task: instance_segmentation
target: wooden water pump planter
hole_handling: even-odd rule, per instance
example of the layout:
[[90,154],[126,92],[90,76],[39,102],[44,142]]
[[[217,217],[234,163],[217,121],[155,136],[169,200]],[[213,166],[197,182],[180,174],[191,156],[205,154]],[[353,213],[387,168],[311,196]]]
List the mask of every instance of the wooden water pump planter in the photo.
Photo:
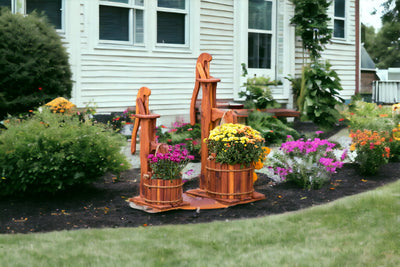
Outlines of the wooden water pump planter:
[[[257,201],[266,197],[262,194],[253,191],[253,168],[249,166],[242,169],[240,164],[231,165],[215,163],[214,160],[209,159],[209,151],[206,143],[202,142],[201,147],[201,169],[199,185],[199,189],[190,190],[185,193],[193,196],[200,197],[212,198],[226,205],[233,205]],[[220,80],[210,76],[210,63],[213,57],[206,53],[202,53],[198,58],[196,66],[196,81],[191,101],[190,116],[192,125],[196,124],[196,101],[201,87],[202,95],[200,111],[201,123],[201,140],[208,138],[211,130],[215,128],[223,119],[228,123],[237,123],[237,114],[232,110],[224,110],[217,108],[216,93],[217,84]]]
[[156,119],[161,116],[157,114],[150,114],[149,109],[149,97],[151,93],[150,89],[143,87],[139,89],[136,101],[136,111],[134,128],[132,132],[131,147],[132,154],[136,153],[136,139],[139,126],[141,126],[140,143],[140,159],[141,165],[140,188],[140,196],[134,197],[129,199],[132,205],[136,205],[138,207],[143,207],[140,209],[151,209],[156,212],[174,209],[189,205],[189,203],[183,201],[182,194],[182,178],[171,180],[155,179],[151,179],[152,175],[152,171],[149,165],[148,156],[149,154],[157,152],[164,153],[168,151],[168,145],[157,143],[155,134],[156,126]]

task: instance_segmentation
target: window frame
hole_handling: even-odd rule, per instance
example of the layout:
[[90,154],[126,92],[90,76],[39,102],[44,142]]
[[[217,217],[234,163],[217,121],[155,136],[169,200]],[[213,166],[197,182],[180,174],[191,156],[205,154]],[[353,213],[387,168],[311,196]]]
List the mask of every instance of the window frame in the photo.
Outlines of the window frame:
[[[56,28],[56,32],[64,34],[65,32],[65,24],[66,10],[65,5],[66,7],[66,0],[60,0],[61,2],[61,10],[60,8],[61,14],[61,28]],[[27,1],[29,1],[30,0],[25,0],[21,1],[23,5],[21,9],[22,10],[17,10],[16,5],[15,6],[14,2],[19,2],[19,0],[12,0],[12,1],[14,5],[14,9],[13,13],[20,12],[24,14],[29,15],[26,11],[27,7]]]
[[[146,21],[145,17],[147,12],[146,11],[146,6],[144,2],[143,6],[136,5],[134,0],[131,0],[127,3],[123,3],[106,1],[100,0],[98,6],[98,16],[97,25],[98,29],[97,33],[98,43],[101,44],[133,46],[134,47],[143,47],[145,43],[146,37]],[[129,30],[128,34],[129,34],[129,41],[113,40],[108,40],[100,39],[100,6],[108,6],[112,7],[125,8],[129,9]],[[135,14],[134,14],[136,10],[143,10],[143,42],[135,42],[134,30],[136,27]]]
[[[347,6],[348,2],[347,0],[343,0],[344,2],[344,8],[343,17],[339,16],[338,17],[335,13],[335,10],[336,0],[334,0],[333,3],[333,17],[332,21],[333,25],[333,29],[332,38],[338,40],[342,40],[342,41],[347,39],[347,19],[348,15],[347,14],[348,8]],[[343,37],[339,37],[334,35],[335,33],[335,22],[338,21],[343,21]]]
[[[277,33],[276,28],[276,12],[277,0],[267,0],[272,3],[271,20],[271,30],[250,29],[248,21],[249,21],[249,1],[247,1],[247,6],[246,8],[247,12],[244,12],[247,14],[246,19],[246,30],[247,28],[246,37],[247,48],[246,55],[246,64],[248,68],[248,77],[252,77],[255,75],[259,77],[264,76],[271,77],[271,78],[276,76],[276,44]],[[270,60],[270,68],[249,68],[249,62],[248,51],[249,53],[248,39],[249,33],[256,33],[267,34],[271,35],[271,49],[270,53],[271,57]]]
[[[158,1],[156,0],[155,23],[155,30],[154,28],[155,36],[155,46],[160,48],[165,47],[183,47],[185,48],[189,46],[189,42],[190,38],[189,37],[190,21],[189,16],[190,18],[190,2],[192,1],[185,0],[185,9],[172,8],[160,7],[158,5]],[[185,15],[184,26],[184,44],[172,43],[158,43],[157,39],[158,39],[157,33],[158,31],[158,27],[157,23],[158,17],[158,12],[172,13],[181,14]]]

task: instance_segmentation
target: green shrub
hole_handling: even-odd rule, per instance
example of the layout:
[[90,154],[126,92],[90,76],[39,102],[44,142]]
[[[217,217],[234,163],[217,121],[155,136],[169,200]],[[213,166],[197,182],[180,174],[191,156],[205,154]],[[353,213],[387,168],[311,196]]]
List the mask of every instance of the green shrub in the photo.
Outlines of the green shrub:
[[384,131],[391,132],[393,128],[397,125],[398,121],[398,117],[392,117],[392,111],[391,106],[379,106],[374,103],[369,103],[357,100],[356,101],[352,101],[348,109],[342,114],[348,122],[349,127],[354,131],[367,129],[373,131]]
[[83,184],[92,182],[108,171],[119,172],[128,169],[129,165],[125,156],[119,152],[126,141],[122,136],[115,133],[111,130],[99,125],[92,125],[92,122],[83,123],[77,116],[50,112],[46,107],[42,112],[35,112],[33,116],[25,120],[10,120],[7,124],[8,129],[0,133],[0,196],[24,193],[29,194],[44,192],[56,192],[78,184]]
[[16,115],[20,113],[25,113],[59,96],[70,97],[72,86],[70,66],[68,60],[68,54],[63,46],[60,38],[53,26],[48,23],[45,17],[41,17],[34,12],[27,16],[20,14],[13,14],[5,9],[0,9],[0,86],[2,95],[0,97],[0,120],[8,114]]

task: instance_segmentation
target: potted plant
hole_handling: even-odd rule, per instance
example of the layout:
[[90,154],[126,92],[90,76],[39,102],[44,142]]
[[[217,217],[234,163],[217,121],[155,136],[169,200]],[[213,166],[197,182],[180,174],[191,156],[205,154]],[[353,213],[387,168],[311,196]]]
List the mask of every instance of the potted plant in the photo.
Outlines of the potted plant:
[[122,134],[127,136],[131,136],[133,128],[133,124],[135,119],[135,110],[131,108],[126,108],[128,109],[124,110],[122,114],[121,113],[117,115],[114,116],[111,121],[112,128],[117,132],[121,132]]
[[174,146],[169,146],[168,153],[161,153],[149,154],[148,156],[151,172],[149,176],[143,178],[145,179],[144,184],[145,188],[144,197],[145,201],[151,204],[162,205],[176,205],[182,203],[182,171],[189,161],[194,159],[194,156],[190,155],[189,154],[184,144],[179,144]]
[[220,199],[237,199],[241,200],[251,198],[254,192],[253,183],[253,174],[255,165],[262,159],[267,151],[263,146],[264,141],[259,132],[247,125],[229,123],[223,124],[210,131],[209,137],[205,140],[209,151],[209,156],[207,161],[206,189],[207,195],[213,198]]

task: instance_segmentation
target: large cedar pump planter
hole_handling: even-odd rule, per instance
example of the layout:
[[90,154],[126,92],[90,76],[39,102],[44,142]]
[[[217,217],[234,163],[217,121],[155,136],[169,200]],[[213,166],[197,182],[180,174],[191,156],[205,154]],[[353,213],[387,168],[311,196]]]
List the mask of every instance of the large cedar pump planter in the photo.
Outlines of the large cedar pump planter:
[[143,184],[144,186],[143,198],[145,202],[154,205],[176,205],[181,204],[183,200],[182,197],[182,178],[171,180],[144,178]]
[[241,164],[237,164],[233,165],[216,163],[214,159],[208,159],[206,169],[207,169],[206,184],[205,192],[206,192],[208,196],[217,200],[240,200],[251,199],[254,191],[253,182],[253,174],[254,168],[251,166],[244,166]]

